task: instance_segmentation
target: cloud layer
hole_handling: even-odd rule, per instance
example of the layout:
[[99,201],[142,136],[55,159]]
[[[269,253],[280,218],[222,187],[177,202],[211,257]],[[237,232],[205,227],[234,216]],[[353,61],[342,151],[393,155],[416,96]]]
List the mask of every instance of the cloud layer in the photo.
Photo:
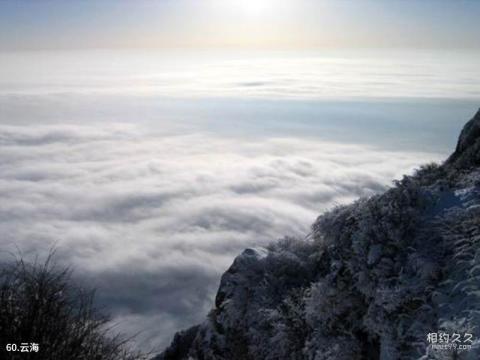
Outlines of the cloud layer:
[[72,266],[78,277],[99,288],[98,297],[113,313],[120,329],[130,333],[143,330],[138,338],[147,346],[163,347],[175,331],[202,319],[210,306],[221,274],[242,249],[253,244],[265,244],[285,235],[305,236],[316,216],[330,207],[381,191],[394,179],[421,163],[439,159],[433,154],[383,151],[369,147],[283,137],[248,138],[221,136],[200,132],[183,135],[154,135],[139,126],[128,124],[55,125],[0,126],[0,229],[4,250],[14,250],[17,245],[26,255],[41,250],[47,251],[54,243],[59,249],[59,259]]
[[0,53],[0,95],[44,95],[51,94],[151,96],[164,96],[186,98],[224,97],[303,100],[310,99],[418,99],[467,99],[478,100],[480,96],[480,71],[477,65],[480,53],[476,51],[404,50],[361,50],[357,49],[315,52],[249,52],[247,57],[243,53],[175,51],[164,52],[146,51],[85,51]]

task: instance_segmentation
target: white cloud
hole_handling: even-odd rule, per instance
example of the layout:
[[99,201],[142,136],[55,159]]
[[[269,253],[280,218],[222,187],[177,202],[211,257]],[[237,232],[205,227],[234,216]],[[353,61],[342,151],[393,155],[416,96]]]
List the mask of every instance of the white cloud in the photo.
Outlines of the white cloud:
[[210,305],[221,274],[242,249],[253,244],[264,244],[284,235],[305,236],[316,215],[331,207],[382,190],[395,178],[424,162],[439,159],[434,154],[380,151],[369,147],[291,138],[263,138],[251,139],[215,136],[211,134],[169,135],[152,135],[138,126],[121,124],[56,125],[0,126],[0,230],[3,248],[11,251],[17,246],[26,253],[47,250],[54,244],[59,248],[60,259],[74,268],[76,274],[99,288],[99,299],[109,305],[124,331],[146,330],[139,336],[149,344],[165,345],[175,331],[202,319]]
[[0,95],[37,95],[57,94],[96,95],[161,96],[191,98],[222,97],[275,99],[367,99],[378,98],[397,99],[401,98],[454,99],[471,99],[476,100],[480,97],[479,84],[478,51],[415,50],[326,50],[321,51],[297,52],[248,52],[248,57],[241,53],[221,52],[206,53],[191,51],[80,51],[0,53]]

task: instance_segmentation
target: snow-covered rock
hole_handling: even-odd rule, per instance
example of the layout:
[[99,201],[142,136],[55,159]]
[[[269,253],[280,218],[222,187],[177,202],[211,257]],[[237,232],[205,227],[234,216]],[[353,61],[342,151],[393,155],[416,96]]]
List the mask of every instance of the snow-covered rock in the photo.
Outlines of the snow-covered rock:
[[[155,359],[162,360],[246,360],[250,359],[283,360],[424,359],[480,359],[480,110],[463,130],[454,154],[442,165],[425,165],[412,176],[406,176],[383,194],[360,200],[348,206],[339,207],[319,217],[312,227],[312,235],[306,239],[283,239],[267,248],[246,249],[222,277],[214,308],[203,323],[177,335],[168,349]],[[428,340],[429,333],[472,334],[472,347],[469,351],[434,350]]]

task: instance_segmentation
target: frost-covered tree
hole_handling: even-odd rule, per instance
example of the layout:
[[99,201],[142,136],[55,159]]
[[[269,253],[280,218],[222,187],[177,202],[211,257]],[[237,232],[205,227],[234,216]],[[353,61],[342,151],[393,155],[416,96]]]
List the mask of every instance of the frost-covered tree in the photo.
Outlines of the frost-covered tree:
[[[94,306],[94,292],[76,286],[70,276],[70,271],[55,265],[50,255],[44,263],[29,263],[20,258],[0,265],[0,359],[77,360],[133,360],[146,358],[128,350],[126,338],[111,335],[108,326],[109,318]],[[28,352],[22,352],[22,344],[26,344]],[[36,351],[32,344],[37,346]]]

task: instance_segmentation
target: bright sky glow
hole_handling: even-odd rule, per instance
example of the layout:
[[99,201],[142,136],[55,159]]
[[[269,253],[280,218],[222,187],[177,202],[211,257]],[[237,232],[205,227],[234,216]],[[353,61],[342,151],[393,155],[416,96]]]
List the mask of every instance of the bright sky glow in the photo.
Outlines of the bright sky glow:
[[369,0],[347,1],[323,0],[175,0],[138,0],[134,1],[118,0],[89,1],[73,0],[47,0],[43,1],[20,0],[16,1],[0,1],[0,51],[24,49],[123,48],[221,48],[303,49],[368,47],[427,48],[480,48],[479,1],[461,0],[457,1],[437,0],[411,1],[391,0],[379,1]]
[[222,5],[227,7],[231,9],[235,8],[246,16],[253,17],[257,17],[264,16],[276,8],[276,2],[272,0],[249,0],[239,1],[231,0],[227,0],[223,2],[222,1]]

